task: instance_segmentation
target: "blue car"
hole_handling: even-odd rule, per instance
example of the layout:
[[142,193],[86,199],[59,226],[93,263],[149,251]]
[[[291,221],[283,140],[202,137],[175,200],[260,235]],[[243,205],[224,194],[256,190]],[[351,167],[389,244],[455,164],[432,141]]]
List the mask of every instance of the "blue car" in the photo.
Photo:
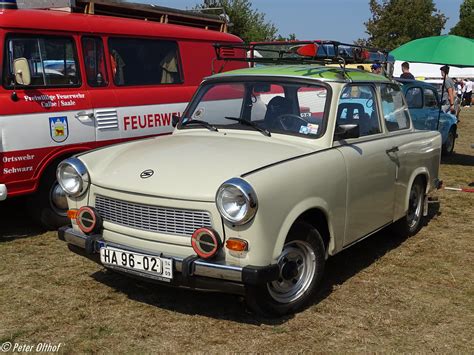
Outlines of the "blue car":
[[[439,110],[439,97],[436,87],[430,84],[421,81],[411,80],[399,80],[406,99],[411,117],[415,128],[421,130],[437,130],[437,125]],[[447,155],[452,154],[454,150],[455,141],[457,137],[457,125],[458,121],[455,115],[447,113],[441,112],[440,116],[438,129],[442,136],[442,144],[443,153]]]

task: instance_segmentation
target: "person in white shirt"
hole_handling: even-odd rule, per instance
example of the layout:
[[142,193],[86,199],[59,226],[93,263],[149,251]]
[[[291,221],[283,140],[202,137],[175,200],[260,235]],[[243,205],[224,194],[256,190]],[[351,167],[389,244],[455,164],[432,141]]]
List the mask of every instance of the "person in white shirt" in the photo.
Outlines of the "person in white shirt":
[[472,99],[473,83],[468,77],[465,81],[465,84],[463,88],[464,107],[470,107],[472,103]]

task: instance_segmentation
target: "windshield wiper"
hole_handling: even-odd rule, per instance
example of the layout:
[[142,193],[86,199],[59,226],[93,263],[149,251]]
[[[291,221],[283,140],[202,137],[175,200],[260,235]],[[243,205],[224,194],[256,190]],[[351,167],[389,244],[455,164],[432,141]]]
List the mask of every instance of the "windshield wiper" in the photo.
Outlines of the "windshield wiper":
[[236,121],[242,124],[247,126],[252,127],[259,131],[266,136],[270,137],[271,135],[270,131],[257,125],[257,124],[251,121],[248,121],[244,119],[236,117],[230,117],[226,116],[225,118],[231,120]]
[[193,119],[190,119],[181,123],[181,127],[192,124],[195,124],[200,125],[210,130],[211,131],[218,132],[218,130],[216,127],[205,121]]

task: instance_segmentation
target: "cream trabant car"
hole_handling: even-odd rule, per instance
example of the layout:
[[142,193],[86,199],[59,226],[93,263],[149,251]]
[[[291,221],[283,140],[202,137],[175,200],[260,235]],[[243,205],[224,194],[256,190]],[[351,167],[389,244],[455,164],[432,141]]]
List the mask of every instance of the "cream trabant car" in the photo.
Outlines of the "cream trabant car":
[[420,229],[428,195],[437,186],[441,147],[440,132],[418,131],[414,129],[399,85],[385,77],[351,69],[299,65],[252,68],[207,77],[180,119],[172,135],[121,144],[83,154],[63,161],[57,171],[58,180],[67,193],[72,226],[60,229],[59,236],[76,250],[98,260],[108,269],[173,285],[243,294],[253,309],[279,315],[296,311],[308,304],[317,292],[327,258],[394,222],[403,233],[414,234]]

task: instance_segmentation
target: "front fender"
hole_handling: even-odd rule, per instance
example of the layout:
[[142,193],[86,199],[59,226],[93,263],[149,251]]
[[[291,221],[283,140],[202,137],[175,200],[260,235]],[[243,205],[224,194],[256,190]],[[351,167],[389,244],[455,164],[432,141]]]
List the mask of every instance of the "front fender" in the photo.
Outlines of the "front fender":
[[331,237],[335,234],[334,233],[331,221],[332,221],[329,211],[329,207],[328,203],[324,200],[320,198],[316,197],[311,197],[300,202],[292,208],[284,220],[280,229],[275,245],[273,252],[273,258],[277,258],[280,254],[283,248],[286,239],[291,228],[297,219],[303,214],[307,211],[313,209],[317,209],[321,211],[325,216],[328,223],[328,227],[330,234],[330,240],[328,248],[328,252],[334,249],[334,238]]

